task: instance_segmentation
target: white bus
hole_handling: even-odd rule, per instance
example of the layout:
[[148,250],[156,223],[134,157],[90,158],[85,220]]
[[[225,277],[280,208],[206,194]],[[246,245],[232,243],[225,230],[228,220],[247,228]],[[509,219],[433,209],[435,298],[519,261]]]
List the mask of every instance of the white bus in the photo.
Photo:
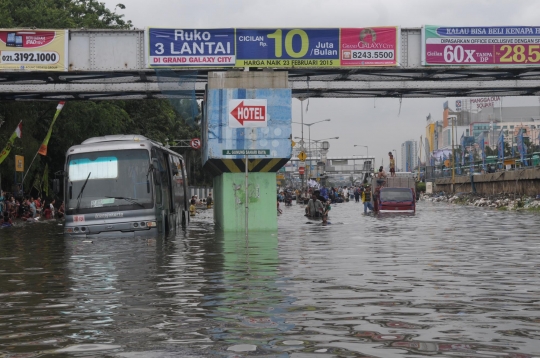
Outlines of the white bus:
[[140,135],[114,135],[87,139],[80,145],[70,147],[66,154],[64,191],[66,219],[63,232],[67,235],[78,237],[105,236],[132,236],[166,234],[180,226],[186,226],[189,222],[186,173],[183,157],[158,143]]

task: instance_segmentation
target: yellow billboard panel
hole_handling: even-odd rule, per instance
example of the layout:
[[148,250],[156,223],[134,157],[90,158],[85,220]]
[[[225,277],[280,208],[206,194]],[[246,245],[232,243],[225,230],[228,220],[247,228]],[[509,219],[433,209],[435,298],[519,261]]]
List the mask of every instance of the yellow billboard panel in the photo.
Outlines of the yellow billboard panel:
[[15,168],[16,172],[24,172],[24,156],[15,155]]
[[5,29],[0,31],[0,71],[68,71],[68,30],[37,30],[15,29]]

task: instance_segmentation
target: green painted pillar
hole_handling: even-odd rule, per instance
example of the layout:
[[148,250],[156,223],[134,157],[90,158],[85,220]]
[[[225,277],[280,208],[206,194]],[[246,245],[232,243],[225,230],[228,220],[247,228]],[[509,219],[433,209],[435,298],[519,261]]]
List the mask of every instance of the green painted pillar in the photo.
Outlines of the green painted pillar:
[[[225,232],[232,232],[234,231],[245,232],[245,173],[223,173],[213,178],[214,207],[213,205],[215,225]],[[276,174],[273,172],[252,172],[247,176],[249,177],[248,186],[248,227],[249,231],[273,231],[277,230],[277,213]]]

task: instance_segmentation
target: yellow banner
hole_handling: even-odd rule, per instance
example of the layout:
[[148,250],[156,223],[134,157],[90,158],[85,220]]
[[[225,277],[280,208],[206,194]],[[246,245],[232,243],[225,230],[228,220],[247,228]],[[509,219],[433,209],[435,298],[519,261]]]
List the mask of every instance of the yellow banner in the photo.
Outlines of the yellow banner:
[[16,172],[24,172],[24,156],[15,155],[15,168]]
[[9,29],[0,31],[0,70],[27,71],[68,71],[68,30],[36,30],[14,29]]
[[65,103],[66,102],[61,102],[60,101],[57,107],[57,110],[54,117],[46,136],[42,143],[42,144],[37,152],[41,155],[46,156],[47,154],[48,143],[52,133],[53,126]]
[[0,164],[2,163],[9,154],[16,138],[20,138],[22,135],[22,122],[20,122],[17,127],[16,129],[9,139],[7,144],[5,148],[0,153]]

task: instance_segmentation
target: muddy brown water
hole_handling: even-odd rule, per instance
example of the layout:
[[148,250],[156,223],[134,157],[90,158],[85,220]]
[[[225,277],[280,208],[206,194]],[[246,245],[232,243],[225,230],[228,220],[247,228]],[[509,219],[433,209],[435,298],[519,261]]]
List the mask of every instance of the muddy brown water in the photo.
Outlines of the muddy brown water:
[[333,206],[328,227],[304,218],[300,206],[284,207],[277,232],[251,234],[247,241],[243,234],[226,234],[215,232],[209,210],[196,217],[189,229],[169,238],[95,239],[89,242],[64,238],[56,222],[29,224],[9,229],[0,229],[0,357],[87,356],[127,357],[235,357],[246,356],[311,357],[409,357],[432,356],[475,357],[540,357],[540,229],[539,215],[421,202],[415,216],[362,216],[362,205],[350,202]]

